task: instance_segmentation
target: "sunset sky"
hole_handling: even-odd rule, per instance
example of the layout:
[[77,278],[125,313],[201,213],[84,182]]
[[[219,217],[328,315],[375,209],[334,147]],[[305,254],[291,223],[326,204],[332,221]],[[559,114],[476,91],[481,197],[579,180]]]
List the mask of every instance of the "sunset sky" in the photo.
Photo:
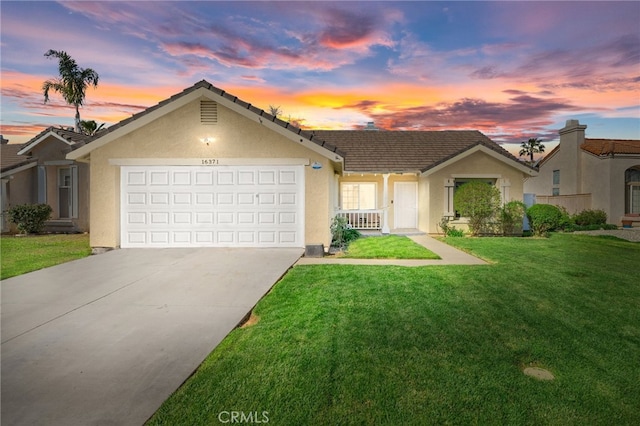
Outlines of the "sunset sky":
[[111,125],[204,79],[265,110],[272,104],[307,128],[353,129],[373,120],[378,128],[401,130],[477,129],[514,151],[518,142],[538,136],[551,147],[566,119],[578,119],[588,126],[587,137],[640,139],[640,2],[337,2],[110,2],[1,2],[1,115],[2,135],[13,143],[25,142],[49,125],[73,126],[73,112],[56,93],[45,106],[41,88],[43,81],[57,76],[57,61],[42,56],[50,49],[67,51],[83,68],[92,68],[100,74],[99,89],[88,89],[82,117]]

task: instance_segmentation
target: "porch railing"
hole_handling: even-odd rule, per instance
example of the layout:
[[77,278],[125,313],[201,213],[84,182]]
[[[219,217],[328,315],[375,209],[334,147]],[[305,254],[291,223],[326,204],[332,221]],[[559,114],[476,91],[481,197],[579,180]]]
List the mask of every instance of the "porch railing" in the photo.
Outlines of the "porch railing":
[[378,230],[382,228],[382,221],[383,209],[375,209],[370,210],[336,210],[336,217],[343,217],[347,219],[347,221],[353,228],[361,230]]

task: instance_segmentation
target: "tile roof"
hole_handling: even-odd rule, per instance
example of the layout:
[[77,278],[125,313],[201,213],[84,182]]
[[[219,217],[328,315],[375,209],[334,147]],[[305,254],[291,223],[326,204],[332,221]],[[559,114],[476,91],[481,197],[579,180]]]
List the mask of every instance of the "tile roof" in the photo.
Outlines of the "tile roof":
[[29,147],[29,149],[36,145],[49,133],[53,133],[65,140],[68,143],[75,148],[83,145],[94,138],[96,136],[90,136],[70,130],[65,129],[57,127],[50,126],[42,131],[27,142],[22,146],[26,148]]
[[479,144],[493,150],[509,159],[521,164],[513,155],[479,131],[389,131],[355,130],[336,131],[326,130],[303,130],[266,112],[211,84],[204,79],[192,86],[138,113],[111,126],[86,143],[92,142],[153,112],[174,101],[202,88],[206,89],[241,107],[257,117],[261,122],[266,119],[291,132],[345,158],[345,171],[382,172],[386,171],[407,172],[425,171]]
[[345,170],[359,172],[423,172],[454,157],[479,144],[495,151],[508,158],[521,164],[512,154],[480,132],[475,130],[449,131],[394,131],[346,130],[342,131],[322,130],[313,131],[317,138],[325,140],[345,153]]
[[613,156],[619,154],[640,154],[640,140],[627,140],[605,139],[596,139],[586,138],[580,147],[583,150],[597,156]]
[[22,149],[24,145],[20,144],[2,144],[0,147],[0,171],[5,172],[29,163],[36,160],[31,157],[23,155],[18,155],[18,152]]

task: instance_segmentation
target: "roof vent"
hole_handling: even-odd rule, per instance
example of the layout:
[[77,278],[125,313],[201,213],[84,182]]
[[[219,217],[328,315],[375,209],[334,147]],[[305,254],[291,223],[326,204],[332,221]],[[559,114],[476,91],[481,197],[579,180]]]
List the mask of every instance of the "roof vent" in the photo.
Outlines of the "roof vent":
[[374,123],[373,121],[371,122],[367,122],[366,126],[365,126],[364,130],[368,130],[370,131],[374,130],[378,130],[378,128],[376,128]]
[[217,103],[213,101],[209,100],[200,100],[200,114],[201,124],[206,125],[213,125],[217,124],[218,120],[217,109]]

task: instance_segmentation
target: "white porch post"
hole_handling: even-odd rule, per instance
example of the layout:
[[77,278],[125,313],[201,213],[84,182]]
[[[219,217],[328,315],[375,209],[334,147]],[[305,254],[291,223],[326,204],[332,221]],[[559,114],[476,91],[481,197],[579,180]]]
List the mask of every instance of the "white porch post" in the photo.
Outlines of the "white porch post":
[[388,211],[389,207],[388,196],[388,182],[389,174],[383,174],[383,219],[382,234],[389,234],[390,232],[388,221]]

